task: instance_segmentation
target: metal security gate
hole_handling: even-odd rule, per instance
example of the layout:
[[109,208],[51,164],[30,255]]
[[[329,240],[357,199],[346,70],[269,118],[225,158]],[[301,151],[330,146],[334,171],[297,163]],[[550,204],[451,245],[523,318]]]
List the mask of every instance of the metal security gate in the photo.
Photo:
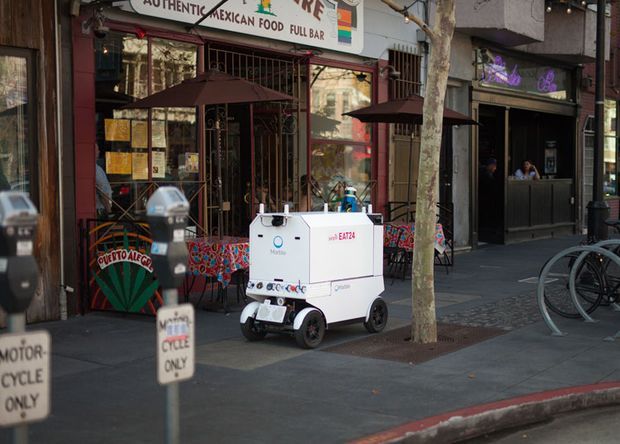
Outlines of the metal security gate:
[[207,131],[206,150],[206,176],[208,199],[206,219],[212,235],[218,232],[216,190],[214,181],[215,155],[215,136],[214,125],[216,113],[220,113],[220,121],[225,122],[222,133],[223,161],[224,218],[223,235],[246,235],[249,224],[260,203],[264,203],[268,210],[281,210],[285,202],[294,205],[299,199],[300,164],[306,157],[305,146],[303,150],[297,125],[300,120],[300,96],[306,92],[301,83],[301,59],[292,56],[279,58],[257,53],[246,49],[235,50],[212,44],[205,47],[205,66],[209,69],[215,68],[230,74],[292,96],[298,100],[288,103],[265,103],[250,105],[229,105],[206,110],[206,127]]

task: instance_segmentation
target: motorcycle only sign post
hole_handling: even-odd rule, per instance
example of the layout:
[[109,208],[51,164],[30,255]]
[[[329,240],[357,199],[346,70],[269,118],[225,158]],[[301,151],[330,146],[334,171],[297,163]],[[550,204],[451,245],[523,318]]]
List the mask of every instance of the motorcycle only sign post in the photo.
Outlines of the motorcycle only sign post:
[[195,367],[194,356],[195,352],[194,317],[194,310],[192,305],[188,304],[180,304],[182,305],[161,307],[157,313],[158,372],[157,376],[159,384],[164,385],[189,379],[193,377]]
[[13,426],[44,419],[49,415],[50,407],[50,334],[46,331],[39,331],[31,333],[6,334],[0,335],[0,427]]

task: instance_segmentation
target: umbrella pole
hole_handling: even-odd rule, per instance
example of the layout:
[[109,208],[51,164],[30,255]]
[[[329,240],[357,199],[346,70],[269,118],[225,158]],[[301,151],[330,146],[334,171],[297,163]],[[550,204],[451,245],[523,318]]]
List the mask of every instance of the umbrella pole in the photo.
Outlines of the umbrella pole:
[[407,194],[407,213],[406,222],[408,223],[410,222],[410,218],[411,198],[410,200],[411,188],[412,164],[413,158],[412,154],[413,148],[413,141],[414,133],[412,132],[410,136],[409,158],[408,161],[408,171]]
[[220,120],[218,115],[215,122],[216,138],[216,148],[217,170],[217,178],[216,182],[218,197],[218,231],[219,239],[222,239],[223,233],[223,197],[222,174],[222,158],[221,133]]

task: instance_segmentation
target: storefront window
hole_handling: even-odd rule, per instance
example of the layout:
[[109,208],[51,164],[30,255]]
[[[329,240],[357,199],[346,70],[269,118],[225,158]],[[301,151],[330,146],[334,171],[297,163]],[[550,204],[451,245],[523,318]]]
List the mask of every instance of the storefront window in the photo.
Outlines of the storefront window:
[[573,97],[571,77],[571,72],[567,69],[539,64],[525,59],[517,58],[504,54],[495,52],[487,48],[479,48],[477,52],[477,67],[480,84],[487,87],[494,87],[508,89],[543,96],[557,100],[572,101]]
[[[11,190],[29,192],[36,191],[31,179],[31,173],[34,169],[34,161],[32,149],[33,137],[32,133],[35,123],[33,116],[32,82],[28,76],[32,75],[30,53],[26,51],[9,50],[0,47],[0,190]],[[37,196],[31,196],[35,201]]]
[[[105,39],[95,39],[97,140],[102,156],[98,161],[107,175],[112,187],[113,215],[118,216],[143,213],[153,181],[167,181],[181,187],[191,201],[199,188],[199,156],[197,148],[196,126],[197,118],[195,108],[155,108],[151,110],[131,109],[122,109],[123,105],[170,87],[196,75],[197,49],[196,45],[159,39],[139,39],[132,35],[109,33]],[[197,198],[192,206],[193,217],[197,218]],[[149,49],[151,64],[149,68]]]
[[605,132],[604,143],[604,193],[607,195],[618,195],[617,172],[617,159],[618,137],[617,129],[618,125],[617,116],[617,102],[610,100],[605,100],[604,128]]
[[369,73],[360,73],[351,70],[314,65],[311,69],[312,77],[312,92],[311,115],[312,137],[333,140],[349,140],[360,142],[369,143],[371,139],[371,125],[363,123],[348,116],[342,116],[343,113],[371,105],[372,77]]
[[354,186],[358,192],[358,196],[365,196],[370,198],[366,188],[370,184],[371,174],[371,145],[351,145],[336,143],[314,143],[312,149],[312,165],[313,177],[318,183],[325,201],[329,204],[331,209],[337,207],[345,186]]
[[354,186],[357,190],[358,196],[368,202],[370,198],[372,145],[371,125],[341,114],[371,105],[372,81],[371,74],[344,69],[322,66],[311,66],[312,80],[311,126],[312,146],[311,165],[312,177],[316,182],[323,200],[329,203],[332,210],[336,208],[346,186]]

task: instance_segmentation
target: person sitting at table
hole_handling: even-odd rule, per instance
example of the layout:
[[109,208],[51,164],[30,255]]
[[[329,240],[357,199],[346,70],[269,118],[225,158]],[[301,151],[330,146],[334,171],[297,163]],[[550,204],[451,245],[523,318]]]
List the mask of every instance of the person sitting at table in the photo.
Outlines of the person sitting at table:
[[536,167],[528,160],[524,160],[520,169],[515,170],[515,178],[519,180],[539,180],[540,176],[538,171]]

